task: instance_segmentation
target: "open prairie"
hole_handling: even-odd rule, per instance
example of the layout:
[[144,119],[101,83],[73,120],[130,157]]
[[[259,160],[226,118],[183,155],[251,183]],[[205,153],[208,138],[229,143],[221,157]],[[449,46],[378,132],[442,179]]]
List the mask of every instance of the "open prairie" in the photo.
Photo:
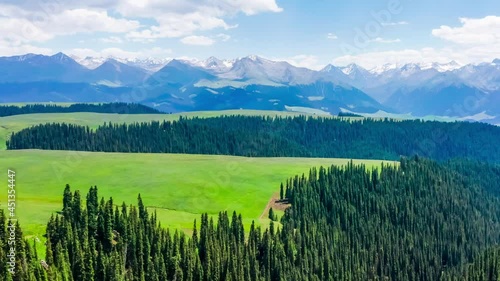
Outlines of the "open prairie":
[[[242,214],[247,226],[254,220],[267,224],[267,216],[262,222],[259,219],[269,200],[279,189],[280,183],[292,175],[307,173],[310,167],[317,166],[342,165],[348,163],[348,159],[307,158],[255,158],[203,155],[168,154],[97,153],[85,152],[63,151],[19,150],[15,151],[0,151],[0,171],[16,170],[17,215],[26,235],[43,235],[45,225],[52,213],[62,209],[62,196],[65,185],[69,183],[73,190],[80,190],[84,195],[91,186],[98,186],[100,197],[113,197],[115,204],[136,204],[139,192],[150,211],[156,210],[162,225],[180,229],[191,229],[194,218],[198,220],[201,213],[215,214],[226,209],[229,213],[236,210]],[[368,166],[378,166],[383,161],[373,160],[354,160],[355,163],[364,163]],[[0,196],[0,202],[6,202],[7,192],[2,192]]]

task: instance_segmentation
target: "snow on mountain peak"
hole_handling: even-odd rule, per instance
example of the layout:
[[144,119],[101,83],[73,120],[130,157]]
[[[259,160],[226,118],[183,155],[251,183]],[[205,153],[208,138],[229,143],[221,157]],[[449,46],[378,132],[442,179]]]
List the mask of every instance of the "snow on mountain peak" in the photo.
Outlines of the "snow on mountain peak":
[[77,56],[71,56],[75,61],[89,69],[95,69],[103,64],[109,60],[114,60],[118,62],[132,66],[135,66],[149,71],[154,72],[160,69],[172,60],[167,58],[163,59],[148,57],[150,58],[119,58],[111,56],[105,57],[92,57],[88,56],[84,58],[81,58]]
[[[426,63],[419,62],[409,63],[387,63],[367,70],[357,64],[353,63],[342,67],[339,67],[329,64],[319,71],[324,72],[340,71],[348,76],[354,75],[360,71],[364,72],[366,71],[377,76],[387,72],[398,73],[403,76],[409,76],[416,72],[433,69],[439,72],[446,72],[458,69],[464,66],[455,61],[451,61],[447,63],[430,62]],[[235,65],[240,63],[260,65],[260,67],[272,69],[278,68],[280,69],[289,67],[288,63],[284,61],[276,61],[263,58],[257,55],[249,55],[249,56],[237,58],[232,60],[222,59],[212,56],[204,60],[192,59],[180,59],[182,62],[211,71],[215,73],[225,73],[231,70]],[[90,69],[94,69],[100,66],[108,59],[112,58],[122,63],[138,67],[154,72],[160,69],[173,59],[167,58],[128,58],[128,59],[109,57],[105,58],[101,57],[91,57],[81,58],[74,56],[70,56],[76,61],[82,65]],[[489,64],[500,66],[500,59],[495,59]],[[24,56],[29,58],[30,54]],[[23,60],[20,56],[19,60]],[[61,58],[65,57],[61,55]]]
[[84,58],[82,58],[75,56],[71,56],[76,62],[85,67],[89,69],[95,69],[104,63],[107,59],[105,58],[99,57],[97,58],[88,56]]
[[205,60],[206,65],[207,64],[217,64],[221,62],[221,60],[213,56],[210,57]]
[[398,64],[392,63],[387,63],[381,66],[377,66],[369,70],[371,73],[379,75],[390,70],[392,70],[402,67]]
[[349,75],[353,72],[355,71],[354,66],[353,64],[349,64],[348,66],[341,68],[341,70],[344,74]]
[[211,56],[200,64],[199,66],[203,67],[204,68],[213,70],[217,72],[220,72],[228,70],[233,66],[234,62],[234,60],[222,60],[215,57]]
[[459,64],[455,61],[453,60],[447,63],[439,63],[435,62],[429,63],[420,63],[419,65],[423,71],[424,70],[433,69],[439,72],[445,72],[454,70],[459,68],[463,66]]
[[250,56],[245,57],[251,60],[256,61],[260,59],[260,57],[256,55],[248,55]]
[[352,63],[344,67],[341,67],[340,70],[345,74],[349,76],[350,75],[354,73],[360,69],[360,67],[356,64]]
[[247,60],[251,61],[255,63],[284,63],[281,61],[277,61],[271,60],[261,57],[257,55],[250,55],[245,57],[237,59],[236,61],[240,61]]
[[451,61],[447,63],[428,62],[426,63],[408,63],[404,64],[392,63],[388,63],[381,66],[378,66],[369,70],[371,73],[379,75],[386,72],[391,71],[395,71],[397,70],[401,71],[402,75],[410,75],[415,72],[423,70],[428,70],[433,69],[439,72],[445,72],[454,70],[462,67],[463,66],[455,61]]

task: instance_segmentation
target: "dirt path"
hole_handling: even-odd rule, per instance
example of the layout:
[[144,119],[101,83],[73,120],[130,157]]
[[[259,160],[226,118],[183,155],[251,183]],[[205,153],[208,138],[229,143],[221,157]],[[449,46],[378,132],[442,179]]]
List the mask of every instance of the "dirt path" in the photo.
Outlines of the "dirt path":
[[289,207],[290,207],[290,204],[279,203],[277,202],[280,198],[280,196],[279,192],[275,192],[272,196],[268,202],[259,219],[264,219],[268,218],[269,212],[269,210],[272,206],[273,210],[279,210],[283,211]]

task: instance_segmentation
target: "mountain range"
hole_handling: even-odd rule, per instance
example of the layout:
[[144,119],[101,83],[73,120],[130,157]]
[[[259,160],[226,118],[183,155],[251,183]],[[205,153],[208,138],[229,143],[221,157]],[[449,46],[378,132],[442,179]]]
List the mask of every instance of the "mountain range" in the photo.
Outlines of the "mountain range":
[[444,64],[437,63],[417,64],[388,64],[368,70],[355,64],[339,67],[330,64],[318,71],[295,66],[283,61],[275,61],[256,56],[250,56],[229,60],[223,60],[213,57],[203,60],[158,59],[78,58],[59,53],[51,56],[30,54],[10,57],[0,57],[0,102],[90,102],[127,101],[140,102],[168,112],[199,110],[235,109],[239,108],[306,111],[324,114],[336,114],[341,111],[357,113],[373,116],[394,115],[400,114],[417,117],[430,116],[441,116],[461,120],[472,120],[500,124],[500,60],[496,59],[489,63],[461,65],[454,61]]

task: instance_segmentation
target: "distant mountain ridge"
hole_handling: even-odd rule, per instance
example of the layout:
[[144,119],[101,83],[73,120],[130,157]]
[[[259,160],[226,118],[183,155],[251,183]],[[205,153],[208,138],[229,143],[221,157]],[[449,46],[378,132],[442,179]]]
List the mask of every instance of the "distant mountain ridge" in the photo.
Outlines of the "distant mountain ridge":
[[[361,113],[385,112],[411,114],[415,116],[435,115],[474,120],[478,119],[500,123],[499,97],[500,93],[500,60],[496,59],[489,63],[461,65],[454,61],[447,63],[428,63],[388,64],[371,69],[366,69],[358,65],[336,66],[329,64],[319,71],[292,65],[288,62],[271,60],[254,55],[225,61],[212,56],[205,60],[159,59],[78,58],[59,53],[52,56],[29,54],[11,57],[0,57],[0,101],[125,101],[124,96],[131,97],[136,91],[141,91],[141,98],[132,101],[154,104],[172,111],[207,109],[230,109],[239,108],[287,110],[291,108],[311,108],[330,114],[346,111]],[[472,98],[475,106],[469,105]]]

